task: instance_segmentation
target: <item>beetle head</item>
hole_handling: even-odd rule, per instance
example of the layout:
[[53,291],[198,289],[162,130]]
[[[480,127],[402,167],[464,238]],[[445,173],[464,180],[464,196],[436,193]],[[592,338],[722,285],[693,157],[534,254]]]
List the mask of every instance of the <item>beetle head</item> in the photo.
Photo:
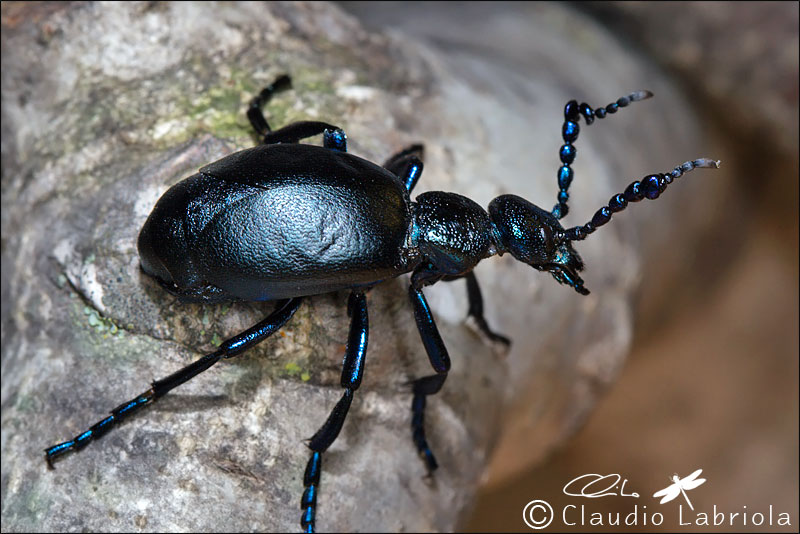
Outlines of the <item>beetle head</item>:
[[489,215],[499,234],[498,250],[502,252],[510,252],[516,259],[541,271],[548,271],[560,283],[570,285],[579,293],[585,295],[589,293],[578,273],[583,269],[583,262],[567,238],[565,229],[552,214],[516,195],[503,195],[494,199],[489,206]]

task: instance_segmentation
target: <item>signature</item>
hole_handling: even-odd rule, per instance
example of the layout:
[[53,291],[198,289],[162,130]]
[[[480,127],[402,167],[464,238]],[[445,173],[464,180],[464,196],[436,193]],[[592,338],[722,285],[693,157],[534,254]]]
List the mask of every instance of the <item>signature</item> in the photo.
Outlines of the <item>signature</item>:
[[629,493],[625,493],[625,486],[628,480],[623,478],[618,474],[610,474],[606,475],[594,474],[585,474],[575,478],[566,484],[563,489],[563,493],[569,496],[591,498],[597,498],[609,496],[617,496],[638,498],[640,496],[637,492]]

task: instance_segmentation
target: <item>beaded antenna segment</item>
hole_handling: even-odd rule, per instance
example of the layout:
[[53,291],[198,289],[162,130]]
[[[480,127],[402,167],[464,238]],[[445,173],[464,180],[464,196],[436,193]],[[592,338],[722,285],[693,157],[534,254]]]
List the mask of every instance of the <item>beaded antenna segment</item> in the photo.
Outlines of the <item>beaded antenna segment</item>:
[[613,213],[619,212],[625,209],[629,203],[636,202],[646,199],[652,200],[657,199],[672,181],[697,168],[719,168],[722,161],[706,158],[701,158],[696,160],[688,161],[676,167],[671,172],[649,175],[640,180],[633,182],[625,189],[624,193],[616,194],[609,200],[608,205],[600,208],[594,215],[591,220],[582,226],[575,226],[566,231],[564,238],[568,240],[582,240],[601,226],[609,222]]

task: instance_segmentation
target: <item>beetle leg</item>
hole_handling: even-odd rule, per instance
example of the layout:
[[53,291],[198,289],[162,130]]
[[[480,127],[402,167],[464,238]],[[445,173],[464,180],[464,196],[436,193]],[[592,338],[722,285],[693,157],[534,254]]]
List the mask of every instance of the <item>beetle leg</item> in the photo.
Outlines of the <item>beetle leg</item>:
[[424,145],[420,144],[413,144],[393,155],[383,163],[383,167],[394,172],[393,165],[409,156],[415,156],[420,159],[424,159]]
[[417,269],[412,276],[412,282],[409,288],[409,294],[414,310],[415,320],[431,364],[437,374],[418,379],[413,382],[412,421],[412,437],[420,455],[424,460],[429,474],[439,466],[427,442],[424,426],[424,412],[427,396],[437,393],[443,385],[450,367],[450,360],[449,355],[436,326],[429,306],[421,290],[423,285],[435,278],[430,272],[423,269]]
[[511,342],[509,338],[491,330],[484,316],[482,294],[474,272],[471,271],[464,275],[459,277],[446,277],[442,280],[447,282],[462,279],[466,279],[466,283],[469,305],[467,317],[473,320],[477,328],[491,341],[500,343],[509,347]]
[[406,187],[407,191],[411,193],[418,180],[421,175],[423,167],[422,161],[415,156],[410,156],[402,162],[403,166],[400,171],[396,173]]
[[263,138],[263,144],[290,143],[296,143],[303,139],[324,133],[324,143],[326,147],[346,151],[346,137],[341,129],[334,125],[317,121],[299,121],[287,125],[277,130],[266,133]]
[[287,75],[281,75],[274,82],[266,87],[255,97],[250,102],[247,112],[247,116],[256,133],[263,137],[263,144],[288,143],[296,143],[305,138],[320,134],[324,135],[324,147],[346,152],[346,136],[343,130],[335,126],[326,123],[315,121],[303,121],[292,123],[273,132],[263,114],[262,107],[269,102],[274,94],[291,88],[291,78]]
[[429,474],[438,468],[438,463],[427,442],[424,425],[424,412],[426,405],[426,397],[436,393],[440,390],[445,381],[447,374],[430,375],[416,380],[413,384],[412,417],[411,427],[412,429],[412,438],[420,456],[424,461]]
[[420,144],[416,144],[408,147],[389,158],[382,166],[399,177],[406,187],[409,194],[413,189],[422,173],[423,165],[422,160],[424,152],[424,147]]
[[346,143],[347,139],[345,131],[339,128],[332,129],[334,130],[325,129],[323,133],[323,146],[330,149],[345,152],[347,151],[347,147]]
[[217,351],[207,355],[167,377],[153,382],[151,388],[142,394],[112,410],[111,415],[100,421],[73,439],[45,449],[45,455],[48,466],[53,468],[53,459],[69,451],[81,449],[91,441],[100,437],[116,425],[143,406],[150,404],[173,389],[208,369],[222,359],[235,356],[267,338],[285,324],[294,315],[303,298],[293,298],[279,302],[272,314],[246,331],[223,342]]
[[255,97],[251,101],[248,108],[247,116],[251,124],[257,133],[262,136],[268,134],[271,130],[265,118],[261,109],[272,97],[275,93],[283,91],[291,88],[291,78],[287,75],[281,75],[274,82],[266,87]]
[[320,479],[322,455],[337,438],[345,420],[355,391],[360,386],[363,376],[368,340],[368,314],[365,294],[360,291],[353,291],[348,300],[348,313],[351,319],[340,384],[345,390],[342,396],[323,425],[309,441],[308,445],[312,452],[305,471],[304,480],[305,489],[301,501],[302,514],[301,525],[305,532],[313,532],[315,524],[316,500]]

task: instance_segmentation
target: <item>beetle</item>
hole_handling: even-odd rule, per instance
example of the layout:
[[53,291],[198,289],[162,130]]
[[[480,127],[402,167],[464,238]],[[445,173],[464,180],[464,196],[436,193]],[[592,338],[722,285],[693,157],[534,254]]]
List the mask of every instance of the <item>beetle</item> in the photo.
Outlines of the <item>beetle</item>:
[[[276,332],[294,315],[304,297],[348,289],[350,325],[341,378],[343,394],[320,429],[308,441],[310,453],[303,480],[301,527],[307,532],[314,532],[323,454],[337,438],[363,376],[368,339],[367,291],[382,281],[411,272],[408,292],[419,332],[434,373],[412,381],[412,439],[430,474],[439,466],[426,438],[424,416],[427,397],[440,391],[450,370],[450,358],[422,289],[437,282],[466,278],[470,314],[483,334],[496,343],[508,345],[510,340],[490,329],[484,317],[481,292],[472,270],[481,260],[506,253],[540,271],[544,271],[582,295],[590,294],[579,274],[585,265],[571,243],[584,239],[631,203],[656,198],[676,179],[696,168],[717,168],[720,161],[704,158],[689,161],[666,173],[653,174],[630,184],[623,193],[616,194],[585,224],[565,229],[558,221],[566,215],[581,117],[587,125],[653,93],[639,90],[598,109],[571,99],[564,108],[557,202],[549,212],[516,195],[506,194],[493,199],[486,210],[467,197],[437,190],[410,197],[423,169],[423,145],[411,145],[379,165],[348,153],[346,132],[334,125],[315,121],[296,122],[272,131],[261,109],[276,93],[291,88],[291,78],[283,74],[250,101],[247,117],[263,144],[225,156],[170,188],[158,201],[137,238],[142,270],[181,301],[214,303],[230,301],[276,301],[275,310],[261,322],[222,343],[217,350],[153,384],[149,390],[112,410],[111,414],[71,440],[44,449],[48,466],[65,453],[81,449],[135,412],[224,359],[235,357]],[[322,134],[323,146],[299,144],[300,140]]]

